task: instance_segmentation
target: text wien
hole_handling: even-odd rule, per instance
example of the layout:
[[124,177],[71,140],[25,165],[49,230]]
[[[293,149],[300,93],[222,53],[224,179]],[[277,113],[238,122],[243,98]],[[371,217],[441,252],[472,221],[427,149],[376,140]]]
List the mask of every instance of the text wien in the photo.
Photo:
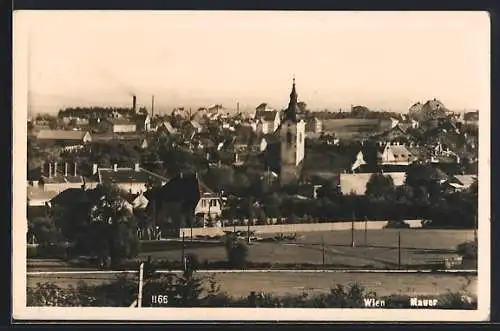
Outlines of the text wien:
[[374,298],[364,298],[364,302],[365,308],[384,308],[385,306],[385,300],[381,300]]

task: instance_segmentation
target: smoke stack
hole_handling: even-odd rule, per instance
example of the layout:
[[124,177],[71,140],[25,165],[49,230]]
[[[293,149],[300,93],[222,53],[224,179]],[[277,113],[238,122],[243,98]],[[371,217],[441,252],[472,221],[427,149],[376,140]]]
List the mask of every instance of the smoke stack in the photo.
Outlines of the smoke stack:
[[52,163],[49,163],[48,173],[48,177],[51,178],[52,176]]
[[239,102],[237,102],[237,113],[239,113]]
[[54,176],[57,176],[57,172],[58,168],[57,170],[58,163],[56,162],[54,162]]
[[65,166],[65,173],[64,171],[66,178],[68,175],[68,164],[66,161]]
[[77,164],[78,163],[74,162],[74,175],[76,178],[77,174]]
[[136,110],[136,97],[137,96],[133,95],[133,101],[132,110],[135,114]]
[[152,97],[151,113],[151,117],[155,116],[154,115],[154,94]]

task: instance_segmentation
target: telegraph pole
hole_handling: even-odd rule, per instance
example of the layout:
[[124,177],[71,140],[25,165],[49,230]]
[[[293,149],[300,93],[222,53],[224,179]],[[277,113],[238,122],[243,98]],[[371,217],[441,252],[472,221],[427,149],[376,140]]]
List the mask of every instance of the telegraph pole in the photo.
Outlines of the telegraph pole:
[[322,235],[322,263],[324,269],[325,266],[325,247],[324,238]]
[[353,213],[353,217],[351,223],[351,247],[355,247],[355,243],[354,228],[354,211]]
[[401,269],[401,231],[398,231],[398,269]]
[[477,216],[478,215],[474,216],[474,239],[477,244],[478,237],[477,233],[478,229],[478,220]]
[[364,240],[365,246],[368,246],[367,237],[367,223],[368,221],[365,216],[364,229]]
[[181,256],[181,260],[184,265],[185,257],[185,234],[183,230],[182,235],[182,239]]
[[142,263],[140,264],[139,275],[139,281],[138,296],[137,307],[142,307],[142,302],[143,284],[143,277],[144,263]]

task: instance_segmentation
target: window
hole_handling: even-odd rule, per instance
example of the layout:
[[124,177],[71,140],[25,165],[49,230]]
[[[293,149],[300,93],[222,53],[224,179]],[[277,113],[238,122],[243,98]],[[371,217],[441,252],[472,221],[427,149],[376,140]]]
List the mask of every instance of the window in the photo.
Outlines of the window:
[[287,133],[287,137],[286,140],[287,138],[287,143],[290,144],[292,143],[292,134],[289,130]]
[[202,208],[205,208],[206,206],[207,201],[206,200],[202,200]]
[[302,143],[302,133],[299,133],[299,143]]

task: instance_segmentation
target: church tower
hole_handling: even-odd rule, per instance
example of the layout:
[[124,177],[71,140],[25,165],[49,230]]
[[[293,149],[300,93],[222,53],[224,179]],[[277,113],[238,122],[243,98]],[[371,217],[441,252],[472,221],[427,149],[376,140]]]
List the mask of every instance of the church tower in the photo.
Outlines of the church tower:
[[305,123],[302,119],[298,119],[297,114],[299,109],[297,103],[298,99],[294,77],[293,82],[292,90],[290,94],[290,102],[284,114],[280,128],[280,158],[281,162],[280,177],[281,186],[297,184],[300,174],[300,166],[304,158],[305,152]]

